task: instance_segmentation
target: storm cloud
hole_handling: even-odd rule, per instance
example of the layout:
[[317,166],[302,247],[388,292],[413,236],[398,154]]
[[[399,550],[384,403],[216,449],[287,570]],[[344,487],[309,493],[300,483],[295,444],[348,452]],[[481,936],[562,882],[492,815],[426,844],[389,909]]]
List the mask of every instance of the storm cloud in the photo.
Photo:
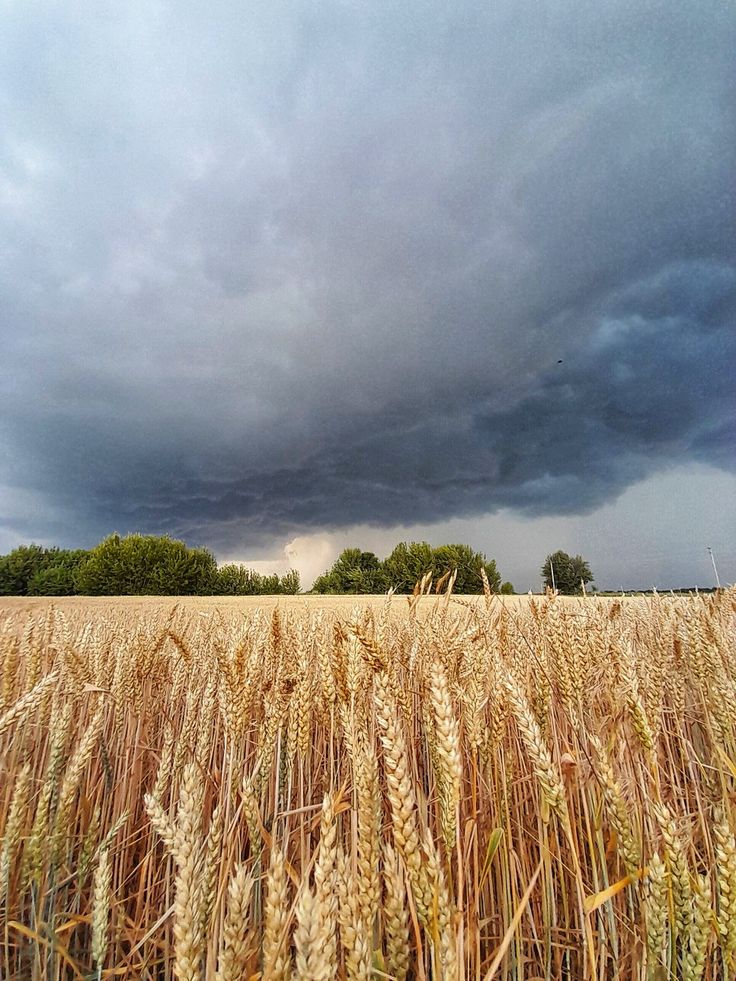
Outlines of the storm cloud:
[[438,3],[99,4],[5,3],[0,51],[0,302],[4,523],[14,534],[86,543],[112,530],[166,531],[221,549],[235,538],[250,547],[306,531],[361,523],[387,527],[486,514],[505,507],[530,516],[587,514],[650,475],[688,461],[736,471],[736,259],[734,255],[734,12],[721,2],[545,4],[504,0],[498,4]]

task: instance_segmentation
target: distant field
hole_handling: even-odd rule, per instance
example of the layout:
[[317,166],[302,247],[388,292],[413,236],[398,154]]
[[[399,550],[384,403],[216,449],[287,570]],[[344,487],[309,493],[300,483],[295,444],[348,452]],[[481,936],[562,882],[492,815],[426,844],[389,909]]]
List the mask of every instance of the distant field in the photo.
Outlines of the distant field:
[[[52,605],[60,610],[101,611],[112,608],[123,611],[132,609],[151,610],[157,607],[169,609],[175,605],[189,611],[211,611],[217,609],[226,611],[266,609],[271,610],[275,607],[286,611],[297,610],[315,611],[319,609],[348,614],[355,606],[372,608],[383,607],[386,601],[386,595],[320,595],[229,597],[188,596],[182,597],[140,596],[94,597],[0,597],[0,611],[4,608],[15,611],[38,611]],[[492,602],[508,609],[523,609],[528,606],[529,595],[523,594],[515,596],[494,596]],[[558,597],[558,603],[575,608],[583,603],[610,603],[615,597],[588,598],[576,597]],[[484,596],[465,595],[452,598],[451,605],[460,609],[463,605],[485,605]],[[425,612],[444,602],[444,598],[431,595],[420,598],[418,608]],[[396,612],[408,608],[408,597],[396,595],[392,598],[391,606]],[[537,602],[543,601],[544,597],[537,595],[532,598]]]
[[0,604],[0,977],[23,979],[140,979],[144,981],[410,979],[712,979],[736,976],[736,590],[710,596],[552,600],[541,597],[423,597],[413,609],[404,597],[338,597],[11,599]]

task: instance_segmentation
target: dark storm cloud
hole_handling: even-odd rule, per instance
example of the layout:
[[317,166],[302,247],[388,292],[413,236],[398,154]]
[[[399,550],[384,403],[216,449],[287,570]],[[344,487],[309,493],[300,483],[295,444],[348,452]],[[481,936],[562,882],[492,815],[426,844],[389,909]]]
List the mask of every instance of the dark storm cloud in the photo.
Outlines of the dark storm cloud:
[[82,3],[7,7],[0,62],[0,276],[5,524],[21,534],[89,541],[113,528],[172,532],[217,546],[235,539],[252,543],[310,527],[421,522],[512,507],[529,514],[586,513],[650,473],[690,460],[734,468],[736,269],[733,252],[733,15],[725,4],[511,3],[480,11],[475,4],[349,4],[199,5],[131,5],[122,12]]

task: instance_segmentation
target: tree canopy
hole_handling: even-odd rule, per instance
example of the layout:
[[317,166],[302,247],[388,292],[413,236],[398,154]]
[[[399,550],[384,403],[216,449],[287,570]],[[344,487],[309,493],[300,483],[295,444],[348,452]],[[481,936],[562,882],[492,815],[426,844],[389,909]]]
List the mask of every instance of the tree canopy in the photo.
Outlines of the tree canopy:
[[457,570],[457,576],[454,586],[454,592],[470,594],[483,592],[481,569],[485,570],[491,590],[497,593],[502,579],[493,560],[488,560],[484,554],[473,550],[470,546],[462,544],[450,544],[433,548],[433,566],[436,579]]
[[313,584],[312,591],[318,593],[380,593],[387,589],[383,565],[374,553],[362,551],[358,548],[348,548],[342,552],[329,571],[318,577]]
[[23,545],[0,557],[0,595],[59,596],[76,595],[240,595],[295,594],[300,591],[299,573],[294,569],[283,575],[262,575],[242,565],[228,564],[218,567],[213,555],[205,549],[188,547],[185,543],[163,536],[128,535],[124,537],[115,534],[106,538],[91,550],[69,550],[32,544]]
[[365,552],[358,548],[345,549],[330,569],[315,581],[311,591],[319,593],[377,593],[392,588],[401,593],[409,593],[425,574],[431,573],[435,582],[456,571],[455,591],[459,593],[480,593],[483,589],[481,569],[485,570],[492,591],[499,591],[501,580],[494,560],[488,560],[484,554],[475,551],[467,545],[457,544],[444,545],[434,548],[425,542],[403,542],[398,544],[382,563],[373,552]]
[[411,592],[415,584],[420,581],[427,572],[433,571],[433,548],[426,542],[401,542],[393,550],[383,563],[384,570],[389,586],[394,588],[399,593]]
[[37,544],[21,545],[6,555],[0,556],[0,595],[72,595],[75,591],[74,577],[77,569],[87,558],[89,554],[86,550],[68,550],[55,547],[45,547]]
[[215,583],[217,568],[214,556],[205,549],[187,547],[183,542],[164,536],[146,536],[135,534],[122,537],[114,533],[92,549],[87,560],[79,569],[76,576],[77,590],[85,595],[194,595],[210,593]]
[[581,593],[581,583],[587,584],[594,581],[594,577],[586,560],[580,555],[571,556],[562,550],[547,556],[541,570],[545,585],[551,588],[555,588],[562,594],[571,595]]
[[299,573],[295,570],[291,570],[281,577],[275,574],[271,575],[262,575],[243,565],[230,563],[219,567],[217,571],[213,588],[213,593],[217,595],[261,595],[284,594],[298,594],[300,590],[300,582]]

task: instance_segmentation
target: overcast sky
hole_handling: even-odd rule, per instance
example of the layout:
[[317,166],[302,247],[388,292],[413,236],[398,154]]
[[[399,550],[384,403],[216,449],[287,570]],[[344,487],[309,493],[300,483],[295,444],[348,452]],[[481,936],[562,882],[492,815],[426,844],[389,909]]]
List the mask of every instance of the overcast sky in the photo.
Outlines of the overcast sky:
[[0,382],[0,551],[29,540],[87,546],[111,531],[167,532],[213,549],[219,558],[295,562],[308,577],[347,543],[385,553],[400,538],[459,539],[487,552],[518,588],[537,587],[543,557],[557,546],[589,557],[599,586],[711,584],[710,544],[724,580],[736,580],[736,271],[734,225],[736,17],[731,3],[702,0],[427,2],[100,2],[0,0]]

